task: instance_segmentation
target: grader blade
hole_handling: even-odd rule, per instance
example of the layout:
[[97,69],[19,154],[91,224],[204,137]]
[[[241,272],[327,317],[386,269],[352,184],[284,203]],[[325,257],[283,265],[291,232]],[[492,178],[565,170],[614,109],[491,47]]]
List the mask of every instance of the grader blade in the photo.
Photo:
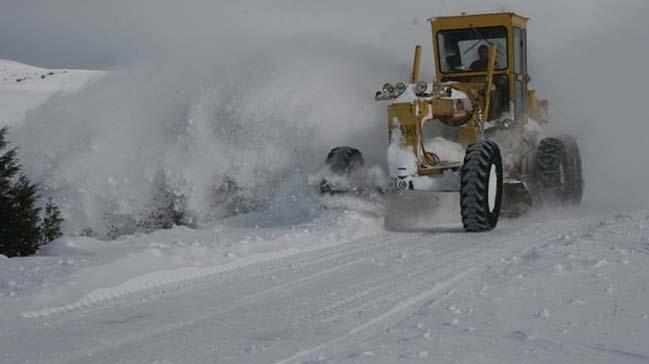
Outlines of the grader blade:
[[384,226],[387,230],[396,231],[462,231],[461,217],[460,212],[459,194],[450,192],[406,191],[399,193],[391,193],[386,196],[385,209],[385,219]]

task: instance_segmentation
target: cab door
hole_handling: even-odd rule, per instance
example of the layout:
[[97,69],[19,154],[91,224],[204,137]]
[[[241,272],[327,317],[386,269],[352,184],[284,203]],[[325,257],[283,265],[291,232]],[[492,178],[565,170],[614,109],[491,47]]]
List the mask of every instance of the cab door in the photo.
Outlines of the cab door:
[[514,79],[513,83],[514,97],[514,117],[517,122],[523,122],[527,113],[527,63],[526,30],[518,27],[513,27],[513,47],[514,69]]

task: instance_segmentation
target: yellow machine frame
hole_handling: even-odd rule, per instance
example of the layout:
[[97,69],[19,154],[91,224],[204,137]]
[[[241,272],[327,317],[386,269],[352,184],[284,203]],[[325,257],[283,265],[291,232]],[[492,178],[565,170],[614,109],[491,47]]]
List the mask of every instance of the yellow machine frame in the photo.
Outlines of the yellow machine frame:
[[[440,81],[451,80],[455,78],[471,78],[476,81],[454,83],[453,87],[468,94],[474,110],[480,110],[474,113],[471,119],[458,129],[458,141],[465,146],[474,143],[481,138],[481,123],[488,121],[489,106],[493,88],[494,75],[507,75],[509,84],[509,101],[512,105],[515,101],[515,83],[521,81],[527,88],[527,66],[523,74],[516,74],[514,58],[514,27],[518,27],[526,34],[528,19],[513,13],[495,13],[493,14],[465,15],[430,19],[432,34],[433,54],[436,66],[436,79]],[[489,65],[486,72],[458,72],[442,73],[439,64],[439,51],[436,37],[440,31],[465,29],[473,27],[477,28],[490,27],[503,27],[507,29],[507,68],[495,70],[496,46],[492,45],[489,52]],[[449,100],[421,98],[412,103],[394,103],[388,106],[388,127],[391,132],[398,122],[405,144],[411,146],[420,163],[418,174],[423,176],[439,174],[449,169],[457,170],[459,165],[438,161],[434,164],[430,159],[435,157],[422,152],[423,148],[420,148],[422,123],[431,115],[435,118],[452,106]],[[535,114],[536,102],[534,91],[528,91],[523,114],[515,118],[523,125],[527,124],[529,114]],[[415,84],[419,79],[421,47],[417,45],[410,82]],[[527,62],[526,46],[523,54],[525,66]]]
[[418,192],[436,192],[435,201],[442,201],[448,194],[459,193],[460,214],[465,231],[479,232],[494,229],[501,211],[512,216],[519,216],[538,203],[576,205],[581,201],[584,185],[578,144],[571,136],[545,137],[540,124],[549,122],[548,100],[536,100],[534,90],[529,90],[527,18],[511,13],[499,13],[468,15],[429,18],[431,24],[435,80],[420,80],[420,71],[422,47],[417,44],[409,80],[385,83],[374,95],[375,101],[388,101],[387,116],[389,143],[386,153],[387,168],[390,181],[389,193],[396,195],[411,194],[418,199]]

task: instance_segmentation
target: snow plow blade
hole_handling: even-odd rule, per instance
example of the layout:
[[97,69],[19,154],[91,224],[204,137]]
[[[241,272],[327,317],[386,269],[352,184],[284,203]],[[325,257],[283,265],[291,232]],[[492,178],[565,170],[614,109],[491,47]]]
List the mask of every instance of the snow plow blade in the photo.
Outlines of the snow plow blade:
[[385,207],[385,217],[384,226],[387,230],[407,232],[410,231],[433,231],[437,232],[442,231],[463,231],[460,210],[460,194],[452,192],[406,191],[395,193],[390,193],[386,195]]

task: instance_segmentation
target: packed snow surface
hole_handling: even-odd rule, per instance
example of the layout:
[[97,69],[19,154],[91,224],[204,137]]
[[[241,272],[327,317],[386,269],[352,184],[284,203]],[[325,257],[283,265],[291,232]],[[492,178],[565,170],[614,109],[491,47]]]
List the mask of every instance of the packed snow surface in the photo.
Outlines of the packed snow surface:
[[640,363],[649,360],[645,339],[649,333],[649,294],[645,272],[649,262],[649,210],[609,214],[586,210],[541,212],[523,219],[502,221],[496,231],[479,235],[463,233],[457,224],[416,232],[388,232],[382,228],[382,215],[367,211],[334,209],[291,226],[280,222],[254,227],[260,216],[236,217],[202,230],[178,228],[106,243],[88,238],[62,238],[31,258],[0,260],[0,327],[0,356],[2,363],[116,363],[206,363],[349,363],[488,362]]

